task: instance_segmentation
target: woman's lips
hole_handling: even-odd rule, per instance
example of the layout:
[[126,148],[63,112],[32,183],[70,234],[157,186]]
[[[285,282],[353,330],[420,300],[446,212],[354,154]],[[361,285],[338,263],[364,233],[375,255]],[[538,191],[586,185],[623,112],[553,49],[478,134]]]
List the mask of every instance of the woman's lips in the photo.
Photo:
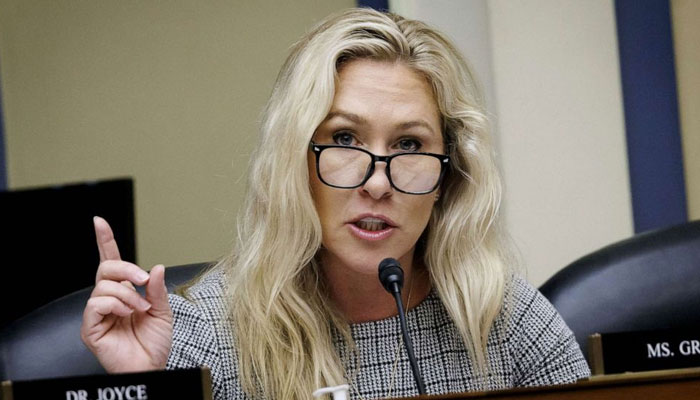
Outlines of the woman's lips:
[[389,219],[383,216],[377,215],[363,215],[349,222],[348,225],[352,233],[357,237],[364,240],[376,241],[384,239],[391,235],[395,227]]
[[361,228],[354,223],[350,223],[346,225],[348,225],[352,234],[357,237],[364,240],[373,241],[377,241],[385,239],[391,235],[394,230],[394,226],[387,225],[384,229],[373,231],[366,230]]

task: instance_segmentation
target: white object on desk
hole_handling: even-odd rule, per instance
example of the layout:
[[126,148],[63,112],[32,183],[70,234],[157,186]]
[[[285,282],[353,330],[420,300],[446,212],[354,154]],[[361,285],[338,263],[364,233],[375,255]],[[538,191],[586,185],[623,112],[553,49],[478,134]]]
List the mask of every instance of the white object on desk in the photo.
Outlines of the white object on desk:
[[332,387],[320,388],[313,392],[313,396],[317,398],[326,394],[331,394],[333,400],[347,400],[348,396],[349,386],[346,384],[336,386]]

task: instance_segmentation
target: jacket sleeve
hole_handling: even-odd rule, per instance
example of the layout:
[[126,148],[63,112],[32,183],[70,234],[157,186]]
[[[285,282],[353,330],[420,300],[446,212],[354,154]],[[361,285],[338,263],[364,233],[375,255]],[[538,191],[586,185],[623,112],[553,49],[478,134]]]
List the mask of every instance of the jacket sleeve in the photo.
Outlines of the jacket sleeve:
[[202,311],[192,303],[180,296],[171,294],[168,299],[173,312],[174,321],[172,345],[165,369],[179,369],[206,366],[210,368],[212,376],[212,390],[214,399],[219,400],[224,399],[222,392],[221,359],[214,323],[206,317]]
[[513,282],[512,314],[510,321],[509,338],[514,365],[513,373],[515,386],[535,386],[571,383],[590,375],[590,371],[572,332],[552,305],[542,294],[518,276]]

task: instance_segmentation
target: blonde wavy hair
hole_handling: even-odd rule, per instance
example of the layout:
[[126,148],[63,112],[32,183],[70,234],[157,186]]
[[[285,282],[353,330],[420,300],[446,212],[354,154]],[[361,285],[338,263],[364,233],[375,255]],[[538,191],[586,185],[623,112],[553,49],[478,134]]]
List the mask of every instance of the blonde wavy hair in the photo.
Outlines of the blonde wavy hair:
[[279,74],[263,116],[260,143],[250,165],[247,197],[239,219],[237,240],[232,254],[217,264],[226,271],[233,333],[237,344],[241,383],[248,393],[276,399],[308,399],[313,388],[339,384],[347,380],[343,366],[334,348],[332,332],[339,332],[352,344],[348,322],[337,313],[326,296],[319,267],[315,259],[321,245],[321,225],[310,193],[307,160],[311,136],[330,110],[340,65],[360,58],[403,63],[427,78],[431,85],[442,117],[443,131],[451,158],[451,167],[441,188],[441,193],[419,245],[433,284],[461,335],[477,370],[483,372],[488,366],[486,343],[494,320],[501,310],[508,276],[508,258],[501,240],[497,220],[501,197],[501,183],[494,161],[487,120],[479,93],[467,64],[445,36],[420,22],[368,9],[351,9],[328,17],[294,46]]

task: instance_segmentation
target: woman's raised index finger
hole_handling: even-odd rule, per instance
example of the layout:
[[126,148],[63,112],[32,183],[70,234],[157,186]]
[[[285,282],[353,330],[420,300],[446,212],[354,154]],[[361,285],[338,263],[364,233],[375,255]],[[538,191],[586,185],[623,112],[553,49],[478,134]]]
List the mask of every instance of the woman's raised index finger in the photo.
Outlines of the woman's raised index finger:
[[111,228],[105,219],[95,216],[93,220],[96,235],[96,239],[101,262],[109,260],[121,260],[119,250]]

